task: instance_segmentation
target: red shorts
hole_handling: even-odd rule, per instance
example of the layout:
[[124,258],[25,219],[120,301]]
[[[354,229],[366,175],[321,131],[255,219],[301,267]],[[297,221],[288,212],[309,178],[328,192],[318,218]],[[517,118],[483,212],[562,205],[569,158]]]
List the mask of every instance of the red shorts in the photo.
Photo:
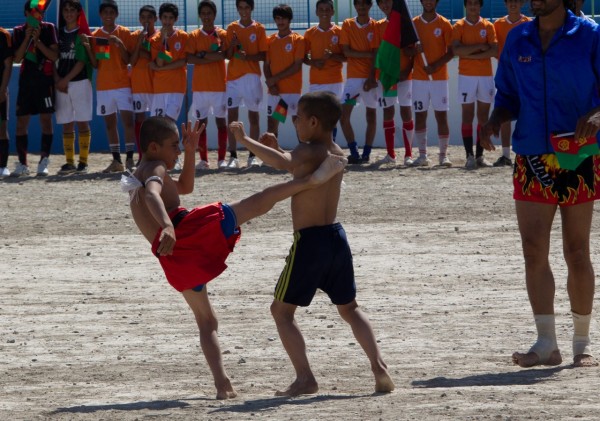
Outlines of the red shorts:
[[[222,273],[228,267],[225,263],[228,256],[233,250],[235,245],[239,240],[241,234],[239,229],[227,239],[224,235],[221,226],[224,215],[221,203],[214,203],[202,207],[194,208],[179,221],[175,228],[176,241],[172,256],[157,256],[169,283],[179,292],[197,287],[207,283]],[[152,244],[152,252],[156,257],[161,231],[160,229]],[[178,208],[168,214],[171,219],[180,219],[176,216],[182,212],[188,212],[183,208]]]
[[512,197],[516,200],[528,201],[563,206],[570,206],[600,199],[600,155],[587,157],[575,170],[568,170],[560,168],[555,154],[544,154],[542,155],[516,155],[513,176],[514,193]]

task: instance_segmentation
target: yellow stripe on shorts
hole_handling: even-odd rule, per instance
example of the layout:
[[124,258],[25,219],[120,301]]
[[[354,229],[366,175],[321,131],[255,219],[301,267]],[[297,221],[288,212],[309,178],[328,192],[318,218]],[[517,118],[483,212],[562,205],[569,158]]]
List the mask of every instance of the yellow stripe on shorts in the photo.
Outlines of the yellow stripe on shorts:
[[290,250],[286,264],[279,278],[278,282],[276,286],[274,295],[275,299],[282,302],[288,289],[291,274],[293,269],[295,258],[296,251],[300,236],[300,232],[294,232],[294,240]]

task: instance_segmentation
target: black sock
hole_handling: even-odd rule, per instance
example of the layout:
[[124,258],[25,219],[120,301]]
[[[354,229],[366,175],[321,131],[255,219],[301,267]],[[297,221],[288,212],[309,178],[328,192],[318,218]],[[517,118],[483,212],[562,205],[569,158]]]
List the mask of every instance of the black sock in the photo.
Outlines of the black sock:
[[471,136],[467,137],[463,137],[463,142],[467,157],[469,156],[473,156],[473,137]]
[[479,144],[481,143],[477,142],[476,147],[476,158],[482,157],[483,155],[483,147]]
[[237,153],[237,151],[230,151],[230,158],[238,159],[236,158],[238,158]]
[[41,160],[42,158],[50,156],[53,139],[53,134],[42,134],[41,139]]
[[112,152],[113,159],[118,162],[121,163],[122,163],[120,152]]
[[0,167],[7,167],[8,163],[9,149],[9,139],[0,139]]
[[19,162],[24,165],[27,165],[27,157],[28,139],[28,135],[17,135],[16,138],[16,143],[18,158]]

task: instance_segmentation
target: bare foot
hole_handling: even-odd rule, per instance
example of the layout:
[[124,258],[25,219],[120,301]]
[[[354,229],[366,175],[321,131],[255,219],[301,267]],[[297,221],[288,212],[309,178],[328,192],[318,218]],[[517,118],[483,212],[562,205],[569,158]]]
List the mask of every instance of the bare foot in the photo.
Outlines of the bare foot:
[[280,391],[276,391],[275,396],[285,396],[292,397],[302,395],[310,394],[314,394],[318,392],[318,385],[315,379],[301,381],[297,378],[287,389]]
[[591,355],[585,354],[579,354],[574,357],[574,361],[573,366],[576,367],[594,367],[599,365],[598,361]]
[[216,399],[220,400],[229,399],[235,398],[237,395],[237,393],[233,388],[228,378],[224,383],[223,385],[219,386],[217,386],[217,392]]
[[310,180],[312,184],[316,185],[323,184],[331,178],[338,173],[343,170],[347,163],[347,159],[345,157],[336,155],[328,155],[315,172],[311,175]]
[[515,352],[512,356],[513,363],[525,368],[531,367],[539,365],[545,365],[554,366],[562,364],[562,358],[559,350],[558,349],[551,352],[549,356],[545,361],[541,361],[539,356],[535,352],[521,353]]
[[386,369],[378,373],[375,373],[375,377],[376,383],[375,388],[375,392],[380,393],[390,393],[395,389],[395,385],[388,373]]

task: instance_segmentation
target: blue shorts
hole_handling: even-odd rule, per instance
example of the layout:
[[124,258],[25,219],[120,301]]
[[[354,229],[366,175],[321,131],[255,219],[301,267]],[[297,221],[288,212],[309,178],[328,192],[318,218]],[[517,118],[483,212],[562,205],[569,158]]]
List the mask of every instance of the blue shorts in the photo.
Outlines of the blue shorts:
[[340,223],[330,225],[311,227],[294,232],[294,241],[286,260],[286,264],[280,276],[276,286],[274,296],[276,300],[299,306],[309,306],[318,288],[326,293],[334,305],[343,305],[352,302],[356,296],[356,289],[354,277],[352,254],[347,239],[345,231]]

